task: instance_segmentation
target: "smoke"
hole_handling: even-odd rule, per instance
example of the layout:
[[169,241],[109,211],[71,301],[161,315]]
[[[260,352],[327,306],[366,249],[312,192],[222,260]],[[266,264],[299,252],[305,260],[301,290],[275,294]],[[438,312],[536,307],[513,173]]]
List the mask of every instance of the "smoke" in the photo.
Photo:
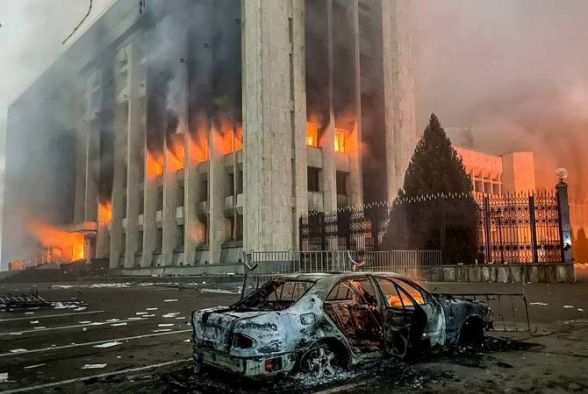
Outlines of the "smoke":
[[588,2],[581,0],[497,0],[490,2],[473,2],[465,0],[417,0],[412,3],[413,41],[417,105],[419,128],[423,129],[431,112],[438,114],[444,126],[474,126],[479,147],[496,154],[517,150],[531,150],[535,152],[538,187],[551,189],[556,181],[554,169],[565,166],[570,172],[569,180],[572,197],[579,201],[588,197],[587,178],[583,171],[588,165],[588,60],[588,38],[585,27],[585,17],[588,13]]

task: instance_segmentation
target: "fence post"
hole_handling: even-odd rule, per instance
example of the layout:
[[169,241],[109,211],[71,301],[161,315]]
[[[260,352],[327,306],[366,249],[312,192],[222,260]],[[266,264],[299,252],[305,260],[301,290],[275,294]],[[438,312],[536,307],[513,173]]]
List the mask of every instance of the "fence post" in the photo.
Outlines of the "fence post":
[[345,210],[344,213],[346,217],[346,222],[347,226],[346,231],[346,248],[347,250],[351,250],[351,220],[352,216],[350,208],[349,210]]
[[374,240],[374,251],[379,251],[379,224],[380,226],[379,219],[379,215],[377,209],[374,209],[374,220],[372,223],[372,236]]
[[299,235],[299,241],[298,250],[303,250],[303,218],[304,217],[300,216],[299,221],[299,229],[298,227]]
[[327,249],[326,244],[326,230],[325,213],[323,212],[322,211],[320,215],[321,221],[321,250],[323,250],[323,251]]
[[530,221],[531,239],[532,245],[533,261],[534,265],[538,263],[538,254],[537,231],[536,215],[535,208],[535,197],[531,194],[529,197],[529,215]]
[[559,215],[559,225],[561,245],[562,262],[569,264],[573,264],[572,251],[572,244],[571,229],[569,205],[568,192],[568,184],[561,180],[556,186],[556,191]]
[[484,195],[483,200],[484,224],[485,237],[486,249],[486,263],[493,261],[491,239],[491,227],[490,208],[489,197]]

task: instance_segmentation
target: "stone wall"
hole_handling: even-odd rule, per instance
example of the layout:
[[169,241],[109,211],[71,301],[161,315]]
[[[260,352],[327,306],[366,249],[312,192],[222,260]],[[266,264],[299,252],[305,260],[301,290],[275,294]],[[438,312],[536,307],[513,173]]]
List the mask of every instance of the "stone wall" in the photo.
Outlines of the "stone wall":
[[419,278],[426,281],[435,282],[479,282],[512,283],[572,283],[576,282],[575,266],[568,264],[527,264],[523,265],[498,265],[476,266],[445,266],[432,268],[415,272],[410,272],[402,273],[410,276]]

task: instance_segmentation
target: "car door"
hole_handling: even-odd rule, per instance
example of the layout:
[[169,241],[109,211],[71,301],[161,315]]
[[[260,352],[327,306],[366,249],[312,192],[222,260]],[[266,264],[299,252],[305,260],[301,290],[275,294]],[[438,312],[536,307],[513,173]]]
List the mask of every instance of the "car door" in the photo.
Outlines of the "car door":
[[375,280],[379,288],[383,301],[384,338],[385,348],[388,354],[401,358],[405,358],[411,354],[413,350],[417,347],[421,336],[425,329],[427,320],[426,314],[416,300],[393,280],[389,278],[377,277]]

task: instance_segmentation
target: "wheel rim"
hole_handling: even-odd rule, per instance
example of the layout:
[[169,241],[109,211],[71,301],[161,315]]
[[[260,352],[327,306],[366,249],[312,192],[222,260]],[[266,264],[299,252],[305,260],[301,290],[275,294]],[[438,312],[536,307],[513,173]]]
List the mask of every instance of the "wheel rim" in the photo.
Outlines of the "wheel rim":
[[311,350],[308,354],[305,365],[307,372],[313,374],[317,378],[321,378],[324,376],[333,377],[336,373],[332,363],[335,358],[335,354],[327,347],[321,347],[316,349]]

